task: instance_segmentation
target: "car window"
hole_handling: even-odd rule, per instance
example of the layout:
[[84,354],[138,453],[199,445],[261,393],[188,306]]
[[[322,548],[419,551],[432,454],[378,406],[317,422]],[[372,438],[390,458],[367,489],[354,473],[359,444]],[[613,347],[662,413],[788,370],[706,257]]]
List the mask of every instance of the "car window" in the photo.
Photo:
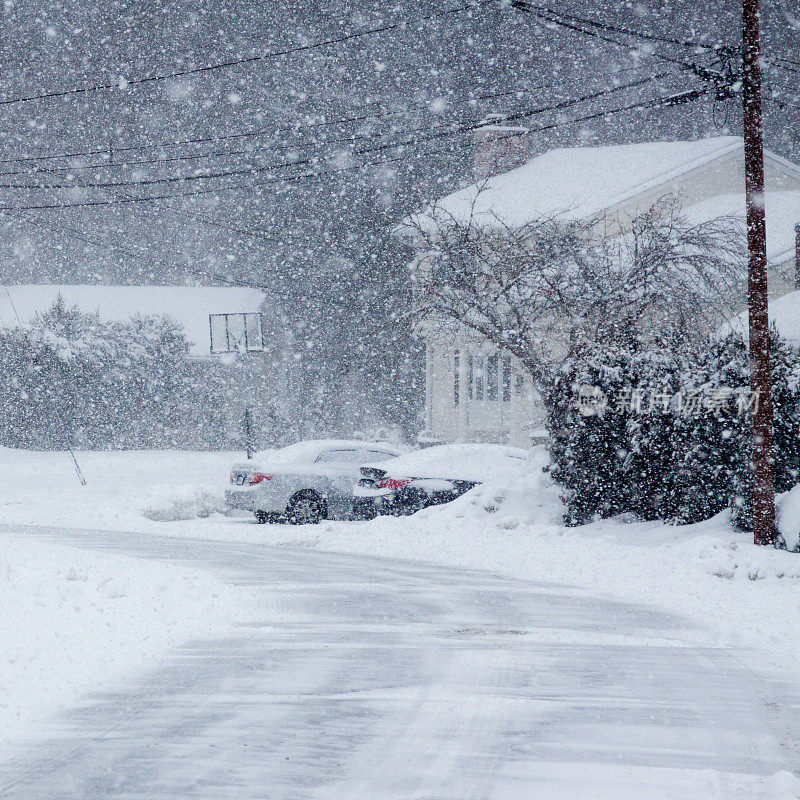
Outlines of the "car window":
[[316,459],[316,463],[336,463],[359,464],[365,460],[363,457],[363,451],[354,449],[337,449],[322,452]]
[[383,451],[366,450],[362,452],[363,458],[363,462],[369,463],[385,461],[396,456],[396,454]]

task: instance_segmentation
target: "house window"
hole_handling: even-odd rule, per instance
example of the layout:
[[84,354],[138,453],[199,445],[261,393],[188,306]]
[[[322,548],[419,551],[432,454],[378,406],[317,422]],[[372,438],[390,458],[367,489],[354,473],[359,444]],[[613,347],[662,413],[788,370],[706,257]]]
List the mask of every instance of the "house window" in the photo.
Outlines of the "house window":
[[488,401],[495,401],[498,399],[499,379],[499,359],[498,355],[490,355],[487,360],[486,385],[486,396]]
[[484,381],[485,359],[482,355],[478,360],[474,367],[474,399],[477,401],[484,401]]
[[502,398],[503,402],[511,402],[511,362],[509,357],[504,357],[502,361]]
[[454,366],[453,383],[453,401],[455,406],[458,406],[460,402],[460,351],[456,350],[454,354],[454,358],[453,362]]

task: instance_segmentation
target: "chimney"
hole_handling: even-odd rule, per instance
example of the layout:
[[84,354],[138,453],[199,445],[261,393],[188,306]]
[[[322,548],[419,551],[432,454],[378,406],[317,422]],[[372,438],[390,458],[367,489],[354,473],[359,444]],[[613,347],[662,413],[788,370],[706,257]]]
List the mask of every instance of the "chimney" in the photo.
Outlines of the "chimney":
[[794,290],[800,290],[800,224],[795,224],[795,256],[794,279]]
[[509,171],[527,162],[532,156],[532,138],[530,130],[524,127],[503,124],[504,118],[503,114],[490,114],[479,123],[480,126],[473,131],[473,164],[474,180],[479,181]]

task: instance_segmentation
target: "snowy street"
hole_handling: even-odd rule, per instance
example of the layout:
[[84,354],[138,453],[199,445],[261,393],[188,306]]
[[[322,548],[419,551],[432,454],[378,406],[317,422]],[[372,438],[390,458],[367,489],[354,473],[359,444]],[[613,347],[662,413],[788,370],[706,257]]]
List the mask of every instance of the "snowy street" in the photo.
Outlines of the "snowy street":
[[787,689],[746,670],[732,650],[702,646],[694,627],[660,612],[597,598],[585,591],[505,579],[487,573],[261,545],[4,525],[3,537],[70,546],[210,569],[222,580],[260,593],[264,617],[242,624],[232,637],[186,644],[161,666],[113,692],[90,697],[82,707],[49,724],[2,769],[2,798],[330,798],[647,798],[790,797],[796,738],[788,727],[797,706]]

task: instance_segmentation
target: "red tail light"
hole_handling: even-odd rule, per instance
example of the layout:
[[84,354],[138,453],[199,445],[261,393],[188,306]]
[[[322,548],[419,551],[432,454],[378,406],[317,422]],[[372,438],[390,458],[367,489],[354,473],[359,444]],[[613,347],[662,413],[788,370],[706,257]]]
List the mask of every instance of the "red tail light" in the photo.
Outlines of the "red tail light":
[[376,488],[381,488],[396,489],[406,485],[411,482],[412,479],[402,479],[387,478],[376,481]]
[[274,476],[269,475],[259,472],[255,472],[249,477],[248,482],[251,486],[271,479]]

